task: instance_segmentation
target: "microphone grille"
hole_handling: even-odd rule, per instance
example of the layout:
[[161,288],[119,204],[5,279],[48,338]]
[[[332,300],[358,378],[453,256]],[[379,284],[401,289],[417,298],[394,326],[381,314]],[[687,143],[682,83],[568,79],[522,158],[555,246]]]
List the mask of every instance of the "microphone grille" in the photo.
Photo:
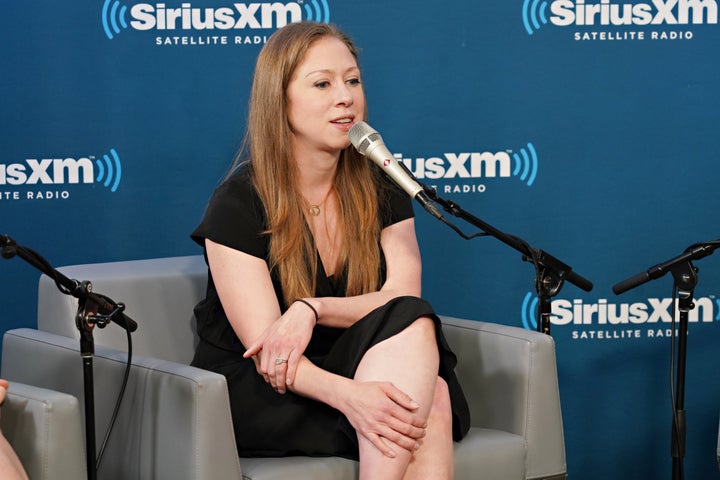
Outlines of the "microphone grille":
[[353,125],[348,132],[348,136],[352,144],[353,144],[360,154],[364,155],[371,142],[381,139],[380,134],[366,123],[361,121]]
[[357,149],[360,154],[364,155],[371,143],[378,141],[382,141],[380,134],[375,132],[369,135],[364,137],[360,143],[360,144],[356,146]]

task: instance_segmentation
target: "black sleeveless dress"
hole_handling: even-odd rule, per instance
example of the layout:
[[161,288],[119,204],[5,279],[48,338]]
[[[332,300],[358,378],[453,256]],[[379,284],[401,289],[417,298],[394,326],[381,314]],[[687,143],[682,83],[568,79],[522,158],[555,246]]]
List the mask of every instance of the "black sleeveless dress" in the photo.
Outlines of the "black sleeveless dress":
[[[220,302],[211,274],[208,269],[207,297],[194,308],[200,340],[191,365],[222,374],[227,378],[234,429],[238,452],[241,457],[314,456],[338,456],[358,460],[357,434],[342,413],[325,404],[290,392],[280,395],[257,373],[253,361],[242,357],[245,348],[234,333]],[[440,321],[427,301],[413,297],[399,297],[374,310],[347,329],[316,326],[305,354],[310,361],[328,371],[351,378],[366,351],[374,345],[398,333],[420,317],[427,316],[435,320],[440,360],[439,375],[448,382],[453,413],[453,436],[457,442],[468,432],[470,422],[468,405],[453,370],[457,360],[443,336]],[[201,223],[190,236],[202,246],[207,239],[263,259],[268,259],[268,239],[262,233],[266,227],[264,210],[250,180],[247,169],[242,169],[214,191]],[[388,183],[381,192],[381,220],[384,227],[413,216],[412,204],[406,194]],[[345,276],[327,277],[318,258],[318,274],[316,296],[345,296]],[[270,272],[282,312],[287,309],[276,273]],[[384,260],[381,273],[384,279]]]

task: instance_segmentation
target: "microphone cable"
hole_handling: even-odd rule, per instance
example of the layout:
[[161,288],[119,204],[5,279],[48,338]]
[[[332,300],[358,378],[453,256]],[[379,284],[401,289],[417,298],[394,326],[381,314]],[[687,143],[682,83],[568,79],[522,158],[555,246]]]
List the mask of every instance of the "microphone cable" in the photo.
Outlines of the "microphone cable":
[[[670,357],[669,380],[671,407],[673,420],[672,425],[673,433],[673,437],[678,444],[671,447],[673,455],[676,453],[673,449],[677,448],[679,454],[680,446],[680,441],[682,443],[680,421],[677,414],[675,390],[676,386],[675,354],[676,332],[676,314],[678,311],[677,296],[678,286],[673,282],[672,292],[671,296],[672,300],[671,304],[673,309],[671,325],[670,346]],[[676,480],[681,480],[685,477],[682,469],[678,472],[681,477]]]
[[132,339],[131,332],[125,328],[127,339],[127,360],[123,378],[118,396],[113,413],[104,438],[103,442],[97,455],[96,466],[96,471],[99,471],[102,459],[108,440],[116,422],[125,392],[129,377],[132,361]]

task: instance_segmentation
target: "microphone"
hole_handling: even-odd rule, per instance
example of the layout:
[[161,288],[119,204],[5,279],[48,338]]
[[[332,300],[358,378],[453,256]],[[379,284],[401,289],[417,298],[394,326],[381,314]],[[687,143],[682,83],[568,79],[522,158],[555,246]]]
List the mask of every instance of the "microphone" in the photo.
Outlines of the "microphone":
[[442,219],[443,215],[427,194],[423,188],[408,169],[392,155],[385,145],[380,134],[366,123],[361,121],[356,123],[349,129],[348,136],[351,142],[360,154],[371,160],[411,197],[415,199],[426,211],[438,219]]

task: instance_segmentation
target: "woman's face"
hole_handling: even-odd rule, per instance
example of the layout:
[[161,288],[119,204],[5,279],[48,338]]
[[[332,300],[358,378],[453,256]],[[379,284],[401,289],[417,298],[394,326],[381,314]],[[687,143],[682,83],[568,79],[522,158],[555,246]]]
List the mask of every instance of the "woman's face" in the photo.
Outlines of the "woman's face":
[[307,51],[302,61],[296,69],[287,87],[288,119],[293,133],[293,145],[296,154],[312,154],[319,151],[337,154],[350,144],[347,134],[354,123],[362,120],[365,108],[365,99],[360,77],[360,72],[355,59],[345,43],[334,37],[324,37],[314,42]]

